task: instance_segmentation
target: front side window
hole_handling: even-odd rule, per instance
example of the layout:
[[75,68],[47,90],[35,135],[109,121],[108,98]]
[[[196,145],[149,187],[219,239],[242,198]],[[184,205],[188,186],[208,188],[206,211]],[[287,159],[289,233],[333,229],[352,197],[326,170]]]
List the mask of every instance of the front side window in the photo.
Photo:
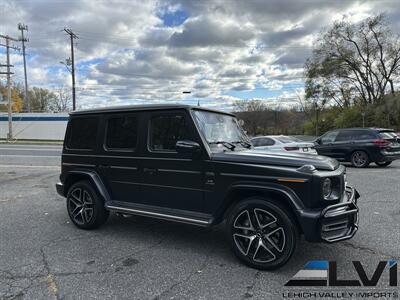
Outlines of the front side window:
[[[248,147],[250,144],[248,138],[238,123],[236,118],[232,116],[220,113],[198,110],[193,111],[194,118],[202,134],[208,143],[208,144],[212,146],[210,150],[216,150],[217,148],[221,148],[221,146],[228,146],[232,150],[242,143]],[[228,145],[235,145],[233,147]]]
[[322,135],[321,141],[321,144],[326,144],[334,142],[338,134],[338,131],[332,131],[334,132],[330,132],[326,133],[323,137]]
[[138,132],[138,122],[136,116],[130,115],[131,116],[112,117],[108,119],[106,133],[106,138],[105,145],[108,150],[132,150],[132,151],[136,148]]
[[153,151],[175,151],[175,146],[178,140],[192,140],[193,138],[191,134],[187,123],[184,115],[178,114],[168,114],[162,115],[151,118],[150,124],[149,143],[149,148]]
[[82,117],[80,118],[73,118],[69,123],[69,136],[67,140],[67,144],[66,145],[68,149],[89,150],[94,150],[96,145],[96,141],[98,124],[98,117]]

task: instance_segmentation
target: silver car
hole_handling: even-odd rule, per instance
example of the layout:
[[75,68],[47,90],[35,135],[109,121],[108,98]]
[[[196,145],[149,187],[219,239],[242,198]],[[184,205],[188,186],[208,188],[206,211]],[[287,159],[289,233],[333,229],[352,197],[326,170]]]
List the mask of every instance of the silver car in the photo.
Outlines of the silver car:
[[252,138],[251,141],[255,149],[256,150],[270,152],[293,152],[313,154],[317,155],[313,142],[305,142],[298,139],[294,137],[282,135],[271,135],[269,136],[260,136]]

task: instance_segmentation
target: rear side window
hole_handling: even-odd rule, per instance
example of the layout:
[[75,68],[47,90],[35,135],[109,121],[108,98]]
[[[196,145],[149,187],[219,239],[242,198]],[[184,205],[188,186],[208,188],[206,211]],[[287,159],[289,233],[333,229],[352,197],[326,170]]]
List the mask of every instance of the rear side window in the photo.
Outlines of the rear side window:
[[367,130],[355,130],[353,134],[353,139],[356,140],[367,140],[376,139],[376,135],[372,132]]
[[98,117],[83,117],[81,118],[73,118],[69,123],[69,135],[67,141],[67,148],[69,149],[90,150],[94,150],[96,145],[96,141],[98,124]]
[[108,119],[106,133],[106,138],[105,145],[108,150],[131,150],[135,150],[137,144],[138,128],[138,124],[137,117],[133,115],[128,116],[112,117]]
[[352,140],[353,136],[354,136],[354,131],[348,130],[344,130],[346,131],[340,131],[338,135],[337,136],[335,141],[338,142],[344,141],[348,141]]
[[175,151],[175,146],[177,141],[182,140],[189,139],[193,139],[184,116],[182,115],[163,115],[152,118],[150,122],[149,144],[149,148],[154,151]]
[[259,147],[260,146],[271,146],[275,144],[275,141],[273,139],[267,138],[264,138],[260,139]]

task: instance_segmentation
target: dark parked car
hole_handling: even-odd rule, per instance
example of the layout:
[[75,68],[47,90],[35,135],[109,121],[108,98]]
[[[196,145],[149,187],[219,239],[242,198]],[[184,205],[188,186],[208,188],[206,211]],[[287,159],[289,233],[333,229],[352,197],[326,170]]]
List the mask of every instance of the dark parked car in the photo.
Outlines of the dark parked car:
[[367,167],[371,162],[375,162],[378,166],[383,167],[390,165],[392,161],[400,158],[400,141],[395,132],[390,129],[368,128],[351,128],[349,129],[340,129],[329,131],[316,140],[316,145],[315,147],[319,155],[325,155],[336,159],[340,161],[351,162],[353,166],[358,168]]
[[67,198],[67,209],[72,222],[81,229],[94,229],[106,221],[110,212],[139,215],[202,226],[212,226],[225,221],[228,236],[235,255],[250,266],[262,269],[275,269],[286,263],[295,251],[299,233],[303,234],[308,241],[333,243],[353,237],[358,227],[357,190],[346,185],[345,170],[336,160],[324,156],[293,154],[266,154],[255,151],[234,116],[228,113],[181,105],[152,105],[110,108],[73,112],[70,116],[63,148],[60,181],[56,186],[59,194]]

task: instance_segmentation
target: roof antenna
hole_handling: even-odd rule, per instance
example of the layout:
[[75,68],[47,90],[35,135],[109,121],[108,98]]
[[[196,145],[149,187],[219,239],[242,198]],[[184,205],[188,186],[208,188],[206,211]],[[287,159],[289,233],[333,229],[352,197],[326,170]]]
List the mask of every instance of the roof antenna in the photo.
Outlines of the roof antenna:
[[198,98],[197,106],[200,106],[200,100]]

